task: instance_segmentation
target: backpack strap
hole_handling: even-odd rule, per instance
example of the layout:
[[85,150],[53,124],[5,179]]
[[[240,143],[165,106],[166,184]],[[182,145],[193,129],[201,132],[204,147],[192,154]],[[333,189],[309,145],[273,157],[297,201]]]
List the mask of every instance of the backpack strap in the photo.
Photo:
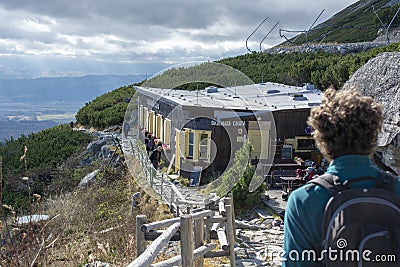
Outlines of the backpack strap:
[[380,170],[379,172],[378,179],[371,177],[364,177],[354,178],[350,180],[347,180],[343,183],[341,183],[338,177],[334,175],[326,173],[317,177],[307,183],[319,185],[326,189],[331,195],[333,195],[345,189],[349,188],[350,184],[361,181],[370,180],[374,181],[375,183],[374,187],[383,189],[395,192],[396,188],[399,178],[395,176],[390,173]]
[[380,170],[378,178],[376,182],[375,187],[385,189],[394,192],[396,191],[397,184],[399,180],[399,178],[392,174],[391,173]]
[[325,173],[325,174],[314,176],[315,178],[306,183],[310,184],[319,185],[324,188],[328,191],[330,195],[334,195],[345,188],[345,186],[340,182],[339,177],[331,174]]

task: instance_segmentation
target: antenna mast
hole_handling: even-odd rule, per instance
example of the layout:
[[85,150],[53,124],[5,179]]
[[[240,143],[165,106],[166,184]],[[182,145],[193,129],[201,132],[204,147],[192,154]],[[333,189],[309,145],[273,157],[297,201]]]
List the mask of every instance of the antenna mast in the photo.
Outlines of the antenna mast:
[[262,52],[262,43],[267,37],[275,28],[279,23],[279,20],[271,29],[265,36],[261,41],[260,44],[260,52]]
[[248,41],[249,39],[259,28],[268,18],[267,16],[256,28],[247,38],[246,41],[246,46],[247,50],[251,53],[252,52],[248,47]]

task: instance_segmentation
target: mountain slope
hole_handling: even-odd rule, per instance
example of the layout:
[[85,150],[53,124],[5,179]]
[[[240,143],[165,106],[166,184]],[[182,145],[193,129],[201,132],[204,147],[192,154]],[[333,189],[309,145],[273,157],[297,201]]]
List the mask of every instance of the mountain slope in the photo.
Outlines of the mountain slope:
[[[298,35],[290,39],[291,40],[282,44],[287,45],[291,43],[298,45],[308,43],[344,43],[367,42],[375,40],[380,34],[384,34],[385,30],[384,26],[388,26],[400,6],[399,1],[387,0],[361,0],[349,6],[336,14],[326,21],[314,27],[307,35],[303,34]],[[400,18],[399,14],[393,21],[390,29],[395,31],[398,27]],[[375,11],[379,15],[375,16]]]

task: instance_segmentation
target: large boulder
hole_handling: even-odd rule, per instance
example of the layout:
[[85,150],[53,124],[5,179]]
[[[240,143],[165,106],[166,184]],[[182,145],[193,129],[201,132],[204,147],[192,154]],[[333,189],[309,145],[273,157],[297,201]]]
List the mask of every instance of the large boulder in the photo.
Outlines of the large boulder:
[[93,141],[87,146],[87,149],[90,153],[95,154],[101,151],[102,145],[103,147],[106,143],[106,140],[104,139],[101,139]]
[[86,175],[80,182],[78,186],[78,188],[84,188],[90,185],[96,178],[99,171],[100,170],[96,170]]
[[116,148],[114,145],[105,145],[101,147],[101,153],[103,158],[111,158],[111,157],[113,153]]
[[382,132],[379,137],[378,146],[378,151],[382,153],[382,159],[384,164],[388,166],[400,175],[400,92],[400,52],[389,52],[379,54],[378,56],[370,60],[363,66],[353,74],[343,87],[348,88],[357,87],[365,95],[372,96],[378,102],[384,106],[384,120]]

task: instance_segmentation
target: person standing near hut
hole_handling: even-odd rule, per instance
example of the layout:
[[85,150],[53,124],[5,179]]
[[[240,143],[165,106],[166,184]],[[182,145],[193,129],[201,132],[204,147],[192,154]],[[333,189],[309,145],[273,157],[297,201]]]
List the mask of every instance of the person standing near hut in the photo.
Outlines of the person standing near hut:
[[146,145],[146,149],[149,155],[150,155],[150,153],[154,150],[155,144],[154,136],[150,133],[148,135],[148,140]]
[[161,160],[162,150],[162,146],[157,146],[157,148],[152,151],[151,152],[149,158],[153,165],[156,170],[158,170]]

